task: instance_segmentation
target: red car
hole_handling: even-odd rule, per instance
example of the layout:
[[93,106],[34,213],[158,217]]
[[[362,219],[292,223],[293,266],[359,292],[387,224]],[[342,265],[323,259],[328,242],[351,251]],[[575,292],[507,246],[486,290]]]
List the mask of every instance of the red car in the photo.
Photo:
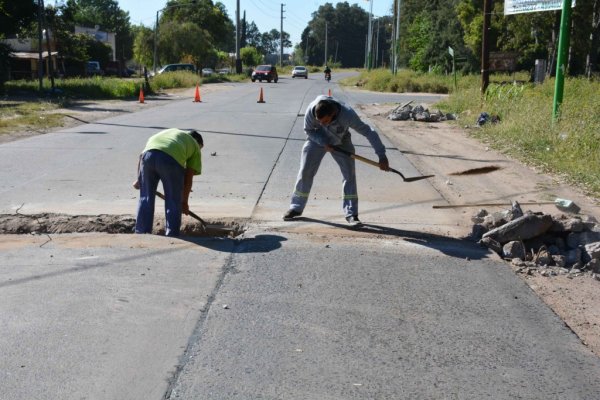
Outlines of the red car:
[[271,65],[258,65],[252,73],[251,79],[253,83],[257,80],[261,81],[265,80],[270,83],[271,81],[278,82],[278,76],[277,71],[275,66]]

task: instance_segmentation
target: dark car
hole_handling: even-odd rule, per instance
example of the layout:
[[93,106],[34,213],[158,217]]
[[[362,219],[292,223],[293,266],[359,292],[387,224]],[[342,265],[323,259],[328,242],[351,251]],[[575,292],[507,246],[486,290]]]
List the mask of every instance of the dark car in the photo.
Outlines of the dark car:
[[251,79],[253,83],[257,80],[261,81],[265,80],[270,83],[271,81],[278,82],[278,76],[277,71],[275,66],[271,65],[260,65],[252,72]]

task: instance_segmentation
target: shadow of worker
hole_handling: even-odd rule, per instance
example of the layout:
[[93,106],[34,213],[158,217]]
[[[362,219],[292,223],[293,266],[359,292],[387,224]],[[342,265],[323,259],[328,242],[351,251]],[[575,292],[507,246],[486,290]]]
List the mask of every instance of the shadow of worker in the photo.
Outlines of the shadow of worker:
[[280,235],[265,234],[260,234],[253,237],[236,238],[224,237],[180,237],[180,239],[193,243],[211,250],[229,253],[267,253],[278,249],[282,247],[281,242],[285,241],[288,239]]

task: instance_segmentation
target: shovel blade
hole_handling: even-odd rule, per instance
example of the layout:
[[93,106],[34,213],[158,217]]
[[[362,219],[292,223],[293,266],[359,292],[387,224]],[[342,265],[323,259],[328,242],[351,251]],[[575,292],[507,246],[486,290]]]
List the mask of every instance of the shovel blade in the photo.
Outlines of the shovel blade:
[[421,180],[430,178],[436,176],[434,175],[426,175],[424,176],[411,177],[407,178],[403,177],[403,180],[406,182],[412,182]]

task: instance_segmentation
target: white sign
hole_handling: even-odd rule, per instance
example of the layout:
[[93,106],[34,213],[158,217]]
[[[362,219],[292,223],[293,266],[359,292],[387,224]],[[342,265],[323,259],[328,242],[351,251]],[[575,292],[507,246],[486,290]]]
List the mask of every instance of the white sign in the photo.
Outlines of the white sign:
[[[504,9],[504,15],[532,12],[537,12],[555,10],[562,10],[562,6],[563,2],[562,0],[505,0]],[[572,8],[575,7],[575,0],[572,0]]]

